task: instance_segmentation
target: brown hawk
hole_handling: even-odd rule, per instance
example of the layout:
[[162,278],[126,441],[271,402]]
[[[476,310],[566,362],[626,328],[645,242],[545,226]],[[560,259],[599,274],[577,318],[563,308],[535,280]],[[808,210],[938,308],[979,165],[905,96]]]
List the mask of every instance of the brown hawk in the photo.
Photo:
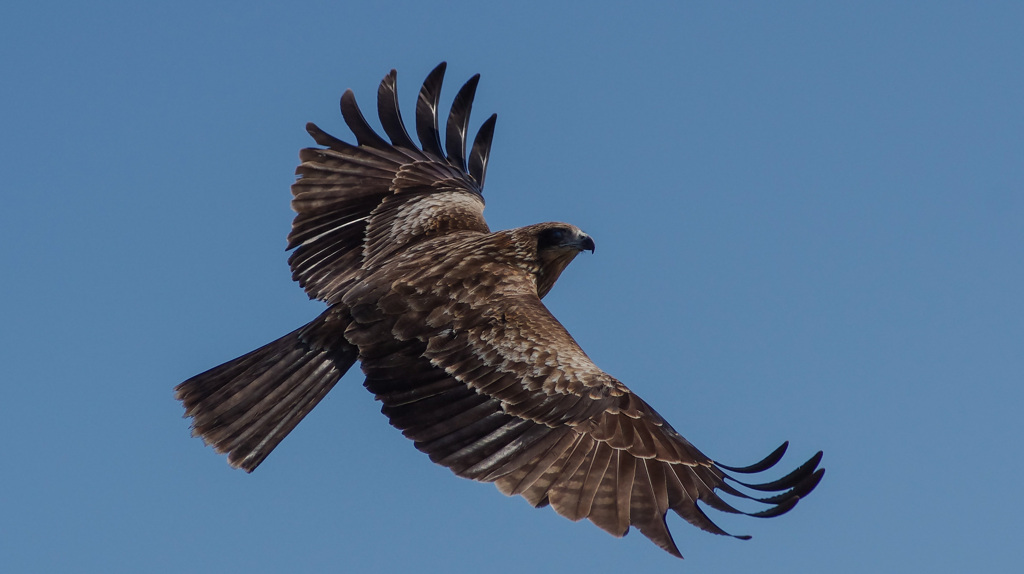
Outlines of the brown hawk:
[[[632,525],[661,548],[680,557],[664,520],[669,509],[705,531],[726,535],[697,505],[698,500],[719,511],[740,513],[715,491],[765,504],[766,509],[748,515],[768,518],[787,512],[822,480],[821,451],[785,477],[760,484],[741,482],[726,473],[757,474],[772,467],[783,457],[787,443],[753,466],[733,467],[714,462],[678,433],[650,406],[619,381],[596,366],[541,301],[568,264],[583,250],[594,251],[594,239],[567,223],[544,223],[492,233],[484,219],[482,192],[496,115],[485,120],[467,154],[467,126],[479,76],[472,77],[457,93],[442,135],[438,107],[444,62],[430,73],[420,91],[414,115],[418,146],[406,130],[397,101],[395,70],[384,78],[377,93],[378,114],[389,143],[368,125],[349,90],[341,97],[341,111],[358,144],[345,143],[309,123],[306,128],[321,148],[302,149],[292,205],[297,214],[288,238],[293,276],[311,297],[325,301],[329,307],[312,322],[259,349],[189,379],[175,388],[197,435],[227,457],[231,465],[252,472],[357,360],[366,376],[365,385],[383,405],[382,412],[433,461],[466,478],[494,483],[506,495],[521,495],[536,508],[547,505],[570,520],[588,519],[614,536],[624,536]],[[759,498],[740,489],[769,493]]]

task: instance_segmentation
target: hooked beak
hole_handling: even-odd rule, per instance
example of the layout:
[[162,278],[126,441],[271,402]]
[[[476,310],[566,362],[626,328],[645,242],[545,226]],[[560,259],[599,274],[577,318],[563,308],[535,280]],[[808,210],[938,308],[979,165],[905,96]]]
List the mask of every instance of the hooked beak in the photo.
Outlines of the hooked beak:
[[593,254],[595,251],[595,242],[589,235],[583,234],[577,243],[578,247],[581,251],[585,250],[589,251]]

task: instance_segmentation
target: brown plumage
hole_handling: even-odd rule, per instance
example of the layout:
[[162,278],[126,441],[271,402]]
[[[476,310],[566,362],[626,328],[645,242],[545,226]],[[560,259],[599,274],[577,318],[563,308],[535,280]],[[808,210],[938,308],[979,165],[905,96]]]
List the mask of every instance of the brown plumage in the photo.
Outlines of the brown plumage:
[[[757,474],[774,466],[784,454],[786,443],[757,464],[737,469],[714,462],[681,436],[653,409],[620,382],[597,367],[540,301],[578,252],[595,249],[593,240],[574,225],[547,223],[491,233],[484,219],[482,189],[496,116],[485,121],[466,155],[467,123],[478,79],[475,75],[457,94],[445,127],[444,150],[438,120],[438,100],[445,67],[443,63],[425,79],[416,107],[417,148],[406,130],[397,102],[395,70],[383,79],[378,92],[378,114],[390,144],[369,127],[349,90],[341,98],[342,113],[358,144],[345,143],[309,123],[307,130],[324,149],[302,149],[293,191],[296,216],[289,238],[293,276],[310,296],[330,304],[313,322],[255,351],[183,382],[176,390],[197,435],[227,456],[230,465],[252,472],[358,359],[366,376],[365,386],[383,403],[382,412],[433,461],[466,478],[494,483],[505,495],[519,494],[536,507],[548,505],[570,520],[588,519],[617,537],[634,526],[664,550],[680,557],[664,520],[669,509],[709,533],[724,534],[697,505],[698,500],[717,510],[739,514],[715,490],[768,505],[750,516],[768,517],[785,513],[819,484],[821,452],[784,478],[761,484],[743,484],[725,473]],[[774,494],[756,499],[738,487]]]

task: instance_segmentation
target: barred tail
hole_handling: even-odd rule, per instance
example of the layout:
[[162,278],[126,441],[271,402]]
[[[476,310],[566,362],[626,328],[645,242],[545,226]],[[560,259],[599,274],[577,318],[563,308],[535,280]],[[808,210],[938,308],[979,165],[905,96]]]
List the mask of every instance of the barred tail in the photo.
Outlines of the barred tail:
[[191,378],[176,387],[176,398],[184,403],[186,417],[192,417],[193,436],[198,436],[221,453],[227,453],[229,465],[252,472],[299,422],[323,398],[354,363],[357,357],[357,349],[346,342],[343,336],[343,326],[335,324],[329,310],[309,324],[254,351]]

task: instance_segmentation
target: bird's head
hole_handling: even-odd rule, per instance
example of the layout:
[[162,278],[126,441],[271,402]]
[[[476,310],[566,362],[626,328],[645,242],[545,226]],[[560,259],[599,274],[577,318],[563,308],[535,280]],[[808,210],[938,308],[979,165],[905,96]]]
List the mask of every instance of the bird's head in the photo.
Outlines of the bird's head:
[[577,227],[568,223],[552,222],[530,226],[531,234],[535,240],[537,259],[540,269],[537,275],[539,297],[546,295],[567,265],[582,251],[586,250],[593,253],[595,249],[595,243],[593,239]]

